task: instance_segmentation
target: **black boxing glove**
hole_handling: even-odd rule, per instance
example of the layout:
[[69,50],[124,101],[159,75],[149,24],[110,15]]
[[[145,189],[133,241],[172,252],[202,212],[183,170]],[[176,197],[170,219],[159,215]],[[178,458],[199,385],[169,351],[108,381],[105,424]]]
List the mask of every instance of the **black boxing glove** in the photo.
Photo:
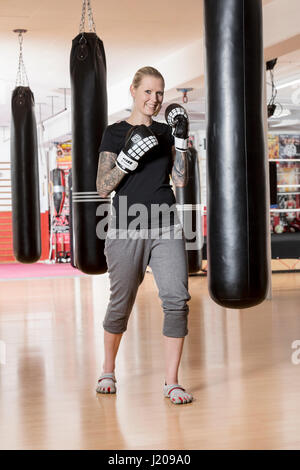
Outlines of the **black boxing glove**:
[[116,165],[119,169],[125,173],[130,173],[136,170],[137,167],[141,158],[154,147],[158,145],[158,142],[156,137],[151,130],[147,126],[143,125],[138,125],[140,126],[135,126],[131,129],[129,131],[126,136],[124,148],[122,150],[119,154],[116,160]]
[[185,151],[188,147],[188,143],[189,121],[188,116],[185,108],[178,104],[170,104],[165,111],[165,117],[166,121],[172,129],[172,133],[175,139],[175,149],[181,151]]

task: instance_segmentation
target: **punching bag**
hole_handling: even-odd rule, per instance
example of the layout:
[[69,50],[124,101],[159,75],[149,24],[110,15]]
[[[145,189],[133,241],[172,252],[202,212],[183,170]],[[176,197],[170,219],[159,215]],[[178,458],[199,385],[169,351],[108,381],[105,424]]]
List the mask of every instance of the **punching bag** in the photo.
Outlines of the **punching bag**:
[[207,106],[207,175],[208,179],[207,208],[208,219],[207,242],[209,292],[215,302],[227,308],[247,308],[260,303],[266,298],[268,286],[267,244],[267,223],[266,176],[263,113],[262,101],[264,64],[263,55],[262,0],[205,0],[204,7],[206,52]]
[[100,217],[95,214],[101,204],[108,204],[101,199],[96,190],[96,181],[99,155],[98,151],[103,133],[107,125],[106,61],[103,43],[94,32],[84,32],[75,37],[72,44],[70,63],[72,109],[72,179],[73,225],[75,244],[75,254],[76,266],[82,271],[88,274],[100,274],[106,272],[107,268],[104,252],[104,239],[98,236],[96,232],[96,227],[99,222]]
[[38,159],[37,131],[34,110],[34,97],[30,88],[26,86],[17,86],[14,90],[12,95],[11,110],[11,170],[12,204],[13,242],[14,255],[18,262],[27,263],[33,263],[39,260],[41,253],[40,212]]
[[200,183],[198,157],[196,149],[190,146],[187,150],[187,168],[188,178],[186,186],[182,187],[176,187],[176,204],[183,228],[186,241],[186,248],[188,260],[188,270],[189,274],[198,272],[201,268],[202,258],[201,254],[202,242],[201,212],[200,203],[200,199],[201,195],[200,190]]
[[50,176],[52,184],[54,212],[54,214],[56,217],[60,215],[64,204],[65,198],[65,181],[64,172],[62,169],[56,168],[57,169],[53,169],[50,173]]
[[70,262],[73,267],[76,268],[76,265],[74,257],[74,246],[73,225],[73,213],[72,192],[72,170],[70,170],[68,176],[69,199],[69,224],[70,244]]

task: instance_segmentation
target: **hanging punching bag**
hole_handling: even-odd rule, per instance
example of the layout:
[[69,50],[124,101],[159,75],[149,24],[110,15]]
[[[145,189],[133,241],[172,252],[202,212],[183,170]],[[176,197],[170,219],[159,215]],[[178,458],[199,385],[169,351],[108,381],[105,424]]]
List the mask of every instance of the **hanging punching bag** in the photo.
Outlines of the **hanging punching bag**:
[[266,297],[268,285],[267,250],[267,213],[265,155],[262,99],[264,62],[263,57],[262,0],[204,0],[206,51],[207,97],[207,126],[208,228],[207,236],[208,254],[208,278],[210,295],[215,302],[225,307],[234,308],[246,308],[261,303]]
[[188,259],[188,270],[189,274],[198,272],[201,268],[202,258],[201,254],[202,242],[201,212],[200,205],[200,183],[198,157],[196,149],[190,146],[187,150],[187,166],[188,180],[186,186],[182,187],[176,187],[176,199],[179,217],[180,216],[186,241],[186,248]]
[[104,239],[99,237],[96,233],[96,227],[99,222],[100,217],[95,214],[101,204],[108,204],[101,199],[96,190],[96,182],[98,162],[98,149],[100,145],[103,132],[107,125],[106,61],[104,48],[102,42],[94,32],[83,32],[73,39],[70,62],[72,108],[72,136],[73,140],[72,153],[72,173],[73,225],[75,244],[75,254],[76,266],[82,271],[88,274],[100,274],[106,272],[107,268],[104,252]]
[[73,267],[76,268],[76,265],[74,257],[74,245],[73,224],[73,213],[72,192],[72,168],[69,172],[68,177],[69,198],[69,224],[70,244],[70,262]]
[[64,203],[65,199],[65,182],[64,171],[61,169],[57,168],[52,170],[51,169],[50,176],[53,187],[53,197],[54,213],[55,217],[60,216]]
[[13,245],[14,255],[17,261],[24,263],[33,263],[39,260],[41,253],[40,212],[39,187],[38,154],[36,121],[34,111],[34,97],[31,89],[27,86],[18,86],[13,90],[11,105],[11,170],[12,204],[13,240]]

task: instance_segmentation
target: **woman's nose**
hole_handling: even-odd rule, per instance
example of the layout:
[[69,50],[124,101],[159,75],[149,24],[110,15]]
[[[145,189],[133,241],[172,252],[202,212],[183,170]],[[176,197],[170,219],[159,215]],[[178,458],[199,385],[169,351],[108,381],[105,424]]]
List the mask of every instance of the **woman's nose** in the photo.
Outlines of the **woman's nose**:
[[158,102],[158,98],[156,94],[152,94],[150,98],[152,103],[157,103]]

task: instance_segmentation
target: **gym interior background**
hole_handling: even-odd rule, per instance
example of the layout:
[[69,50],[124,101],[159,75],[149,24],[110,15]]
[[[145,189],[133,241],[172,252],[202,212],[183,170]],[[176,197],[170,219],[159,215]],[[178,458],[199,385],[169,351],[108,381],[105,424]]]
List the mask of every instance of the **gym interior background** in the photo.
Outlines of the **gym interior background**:
[[[109,294],[108,274],[88,275],[71,266],[69,172],[72,167],[72,133],[69,61],[72,39],[79,33],[82,0],[47,1],[27,0],[0,0],[0,7],[0,225],[0,300],[0,449],[209,449],[220,448],[285,449],[300,448],[300,407],[298,398],[300,362],[297,352],[300,346],[299,294],[300,280],[300,49],[299,0],[263,0],[263,31],[266,92],[268,159],[270,186],[270,229],[272,281],[268,299],[258,306],[239,310],[222,307],[213,302],[208,293],[206,247],[207,214],[206,95],[203,2],[198,0],[148,2],[131,0],[93,1],[92,5],[97,34],[104,43],[107,65],[108,124],[124,119],[129,115],[131,106],[129,87],[135,71],[144,65],[152,65],[162,73],[166,83],[164,104],[157,120],[164,122],[164,112],[169,103],[180,103],[187,109],[190,119],[190,137],[198,156],[200,184],[200,212],[203,256],[200,269],[190,275],[190,325],[181,367],[181,379],[189,383],[196,400],[186,409],[176,409],[162,400],[161,392],[162,370],[161,308],[151,270],[140,288],[125,340],[121,345],[117,365],[119,390],[117,397],[95,397],[94,386],[103,358],[102,325]],[[17,29],[28,30],[22,34],[23,58],[31,90],[34,94],[38,137],[41,237],[41,256],[38,263],[22,264],[15,260],[12,237],[11,164],[10,155],[11,96],[16,83],[20,46]],[[56,169],[64,190],[59,207],[55,207],[53,190]],[[220,228],[226,222],[219,213]]]

